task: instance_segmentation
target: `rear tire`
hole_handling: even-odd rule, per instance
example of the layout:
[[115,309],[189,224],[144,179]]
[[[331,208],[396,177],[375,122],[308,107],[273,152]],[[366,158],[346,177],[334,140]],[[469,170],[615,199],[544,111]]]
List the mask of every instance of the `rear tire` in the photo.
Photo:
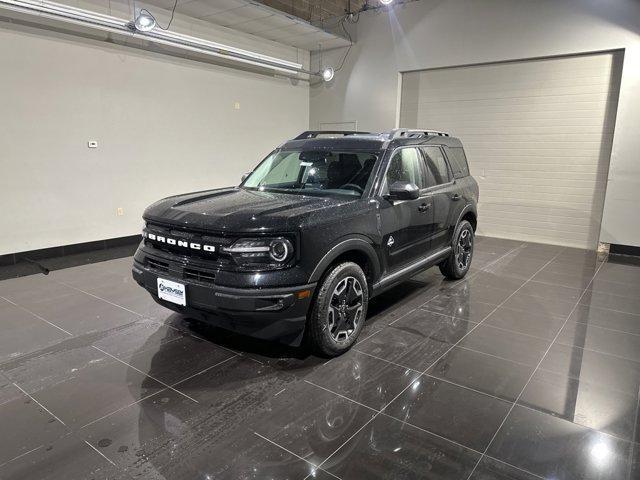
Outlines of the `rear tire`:
[[363,271],[358,265],[352,262],[345,262],[332,267],[325,276],[320,286],[307,321],[308,342],[312,350],[318,354],[331,357],[339,355],[350,349],[357,339],[363,327],[367,312],[368,302],[368,284]]
[[447,279],[457,280],[463,278],[467,273],[470,267],[473,255],[474,237],[474,231],[470,222],[464,220],[459,223],[454,232],[452,243],[452,250],[450,254],[439,266],[441,272]]

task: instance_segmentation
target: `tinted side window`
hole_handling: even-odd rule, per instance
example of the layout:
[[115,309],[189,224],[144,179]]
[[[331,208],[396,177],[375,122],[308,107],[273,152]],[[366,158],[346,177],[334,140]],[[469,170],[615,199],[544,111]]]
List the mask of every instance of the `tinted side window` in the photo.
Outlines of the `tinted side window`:
[[434,186],[450,182],[450,173],[445,159],[441,149],[436,146],[427,146],[425,147],[421,147],[427,167],[428,173],[428,186]]
[[469,175],[469,169],[466,157],[463,148],[457,148],[446,147],[447,155],[455,178],[459,178],[464,177]]
[[424,168],[424,163],[418,150],[414,148],[401,148],[395,153],[390,162],[386,177],[386,183],[387,187],[397,181],[414,183],[420,188],[427,188],[426,172]]

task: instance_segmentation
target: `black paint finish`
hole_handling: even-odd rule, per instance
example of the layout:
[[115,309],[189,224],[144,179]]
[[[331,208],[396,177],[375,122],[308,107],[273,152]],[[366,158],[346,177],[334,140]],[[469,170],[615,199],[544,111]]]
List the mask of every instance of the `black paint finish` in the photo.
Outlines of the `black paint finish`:
[[[163,305],[178,312],[196,316],[214,325],[263,339],[279,340],[288,345],[299,346],[304,333],[306,316],[313,303],[313,295],[327,271],[339,261],[356,262],[366,274],[370,298],[443,261],[450,254],[455,230],[462,220],[469,221],[475,230],[477,219],[478,184],[468,171],[465,160],[464,174],[457,170],[455,160],[448,147],[463,154],[460,140],[449,136],[376,134],[372,135],[300,139],[285,143],[271,154],[295,159],[325,151],[340,152],[341,159],[327,165],[324,159],[317,168],[339,171],[350,168],[348,159],[363,153],[371,157],[372,165],[356,163],[355,171],[344,177],[345,185],[330,186],[332,175],[306,189],[305,169],[290,172],[283,184],[260,173],[264,165],[271,165],[269,156],[239,186],[184,194],[159,200],[145,210],[143,240],[135,255],[132,272],[135,280],[157,298],[158,281],[165,279],[185,285],[187,305],[176,305],[165,301]],[[262,260],[229,251],[241,239],[253,241],[264,238],[286,238],[295,253],[280,264]],[[400,166],[395,178],[413,193],[410,199],[392,195],[387,184],[391,164]],[[440,154],[444,166],[437,182],[428,155]],[[298,290],[308,290],[312,293],[304,301],[295,295]],[[406,165],[407,151],[414,156],[416,169]],[[358,188],[356,195],[344,194],[348,185]],[[277,303],[276,295],[290,295]],[[353,183],[364,175],[363,185]],[[268,312],[262,306],[275,304]],[[420,184],[407,183],[406,177]]]
[[[130,257],[0,281],[0,479],[225,479],[359,479],[366,478],[490,480],[581,479],[637,479],[640,473],[639,416],[640,360],[637,356],[640,312],[635,301],[640,284],[640,267],[603,262],[591,252],[479,237],[473,269],[463,281],[446,282],[438,272],[430,269],[375,299],[361,338],[352,351],[329,361],[292,348],[223,331],[174,313],[156,304],[129,276]],[[527,278],[516,272],[522,263],[529,273]]]

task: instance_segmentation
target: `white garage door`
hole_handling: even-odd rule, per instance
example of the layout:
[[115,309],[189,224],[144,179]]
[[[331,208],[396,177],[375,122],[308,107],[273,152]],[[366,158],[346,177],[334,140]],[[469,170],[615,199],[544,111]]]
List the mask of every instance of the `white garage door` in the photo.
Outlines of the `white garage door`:
[[586,248],[596,248],[599,236],[621,73],[622,53],[614,52],[578,56],[430,70],[403,74],[400,111],[400,127],[427,128],[447,131],[460,138],[465,146],[472,173],[480,185],[479,234]]

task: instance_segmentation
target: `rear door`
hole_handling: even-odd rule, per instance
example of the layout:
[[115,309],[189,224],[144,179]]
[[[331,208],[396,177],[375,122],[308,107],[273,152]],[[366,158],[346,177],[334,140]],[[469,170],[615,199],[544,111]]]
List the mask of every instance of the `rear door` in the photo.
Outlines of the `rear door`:
[[428,192],[428,174],[425,163],[419,150],[415,147],[401,147],[393,153],[386,173],[382,193],[384,197],[388,191],[388,186],[397,181],[412,182],[421,189],[421,197],[415,200],[391,200],[382,198],[380,203],[381,227],[383,235],[382,247],[386,264],[386,270],[391,271],[401,267],[418,258],[426,256],[429,250],[429,238],[433,215],[431,196]]
[[452,203],[461,201],[460,195],[456,192],[457,188],[441,147],[434,145],[420,147],[427,170],[427,192],[431,195],[433,206],[432,222],[429,226],[428,231],[430,239],[430,250],[437,251],[449,245],[452,232],[452,216],[454,209]]

